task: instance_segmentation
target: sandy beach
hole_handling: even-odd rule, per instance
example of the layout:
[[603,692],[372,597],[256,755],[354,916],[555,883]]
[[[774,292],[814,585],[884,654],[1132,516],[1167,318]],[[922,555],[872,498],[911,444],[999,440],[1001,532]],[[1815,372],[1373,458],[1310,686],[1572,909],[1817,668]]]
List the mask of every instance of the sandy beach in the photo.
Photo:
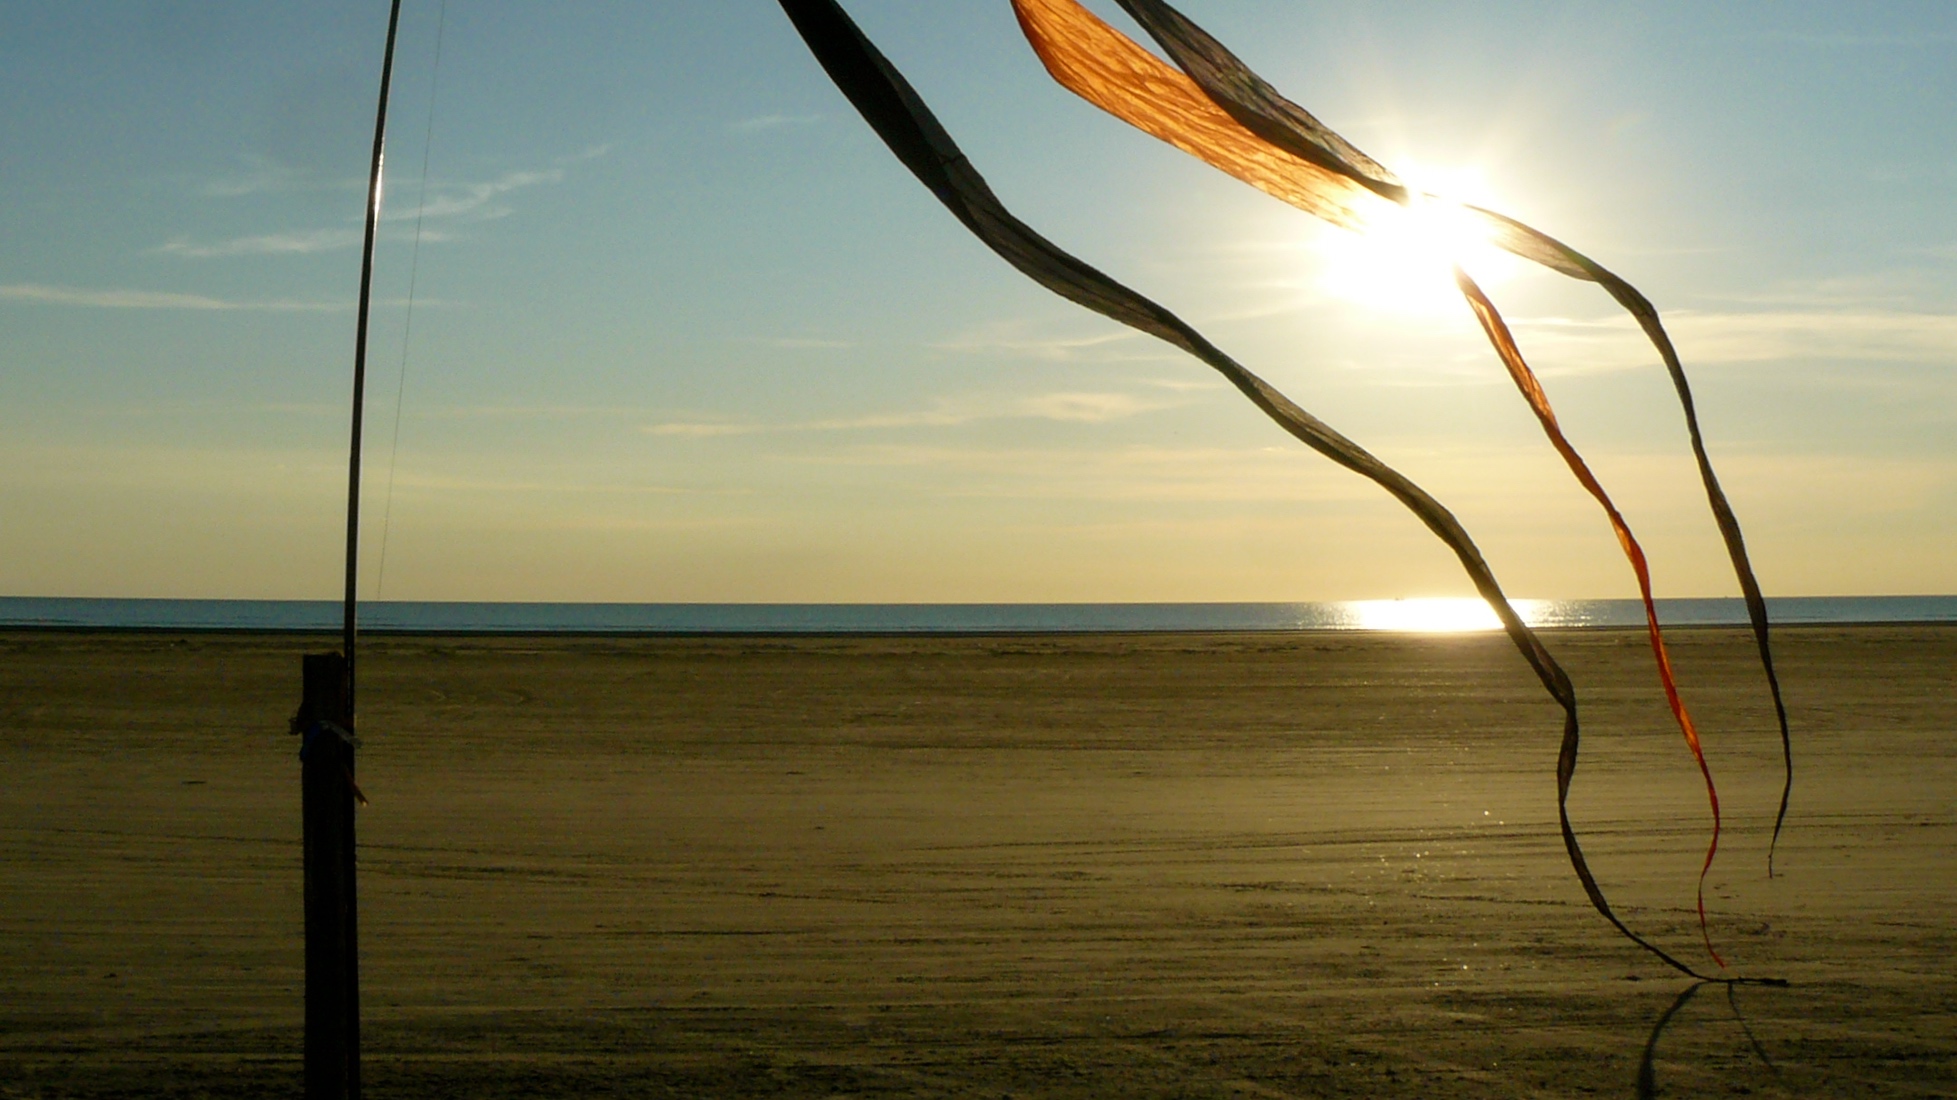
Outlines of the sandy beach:
[[[1765,857],[1779,786],[1779,745],[1749,636],[1725,629],[1678,630],[1673,650],[1725,802],[1727,835],[1707,888],[1712,937],[1736,974],[1786,978],[1789,988],[1697,988],[1618,936],[1585,902],[1553,825],[1558,714],[1503,638],[1337,634],[1059,637],[373,638],[362,647],[362,937],[367,1091],[372,1097],[663,1096],[1225,1097],[1954,1096],[1957,1077],[1957,627],[1784,628],[1776,634],[1797,741],[1796,798],[1771,880]],[[0,633],[0,1097],[297,1095],[302,972],[297,762],[285,722],[298,701],[300,655],[332,643],[291,635]],[[1691,907],[1709,822],[1697,771],[1666,714],[1641,634],[1595,630],[1549,636],[1583,697],[1587,739],[1571,807],[1595,870],[1622,916],[1677,955],[1709,968]]]

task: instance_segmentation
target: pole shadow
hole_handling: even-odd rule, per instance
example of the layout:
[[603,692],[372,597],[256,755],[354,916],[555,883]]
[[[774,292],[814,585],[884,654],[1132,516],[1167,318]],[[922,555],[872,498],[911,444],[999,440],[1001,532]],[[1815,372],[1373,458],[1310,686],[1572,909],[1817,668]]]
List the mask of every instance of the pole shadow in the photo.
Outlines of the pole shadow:
[[1685,988],[1658,1019],[1650,1032],[1640,1060],[1635,1093],[1637,1100],[1656,1100],[1658,1092],[1655,1064],[1656,1055],[1661,1039],[1687,1005],[1707,986],[1724,984],[1730,1009],[1754,1054],[1773,1075],[1779,1077],[1780,1071],[1758,1039],[1737,1002],[1735,982],[1697,981]]

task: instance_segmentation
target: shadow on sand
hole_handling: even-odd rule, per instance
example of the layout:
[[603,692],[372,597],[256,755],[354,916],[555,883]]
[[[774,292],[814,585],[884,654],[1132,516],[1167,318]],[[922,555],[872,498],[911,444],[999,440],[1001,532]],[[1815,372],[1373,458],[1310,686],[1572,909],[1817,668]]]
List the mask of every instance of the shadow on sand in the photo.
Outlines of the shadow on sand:
[[1723,984],[1731,1011],[1755,1055],[1765,1067],[1777,1077],[1780,1071],[1756,1037],[1738,1003],[1735,983],[1702,981],[1693,983],[1682,991],[1655,1023],[1642,1052],[1636,1084],[1636,1097],[1640,1100],[1655,1100],[1658,1094],[1655,1060],[1661,1039],[1687,1005],[1707,986]]

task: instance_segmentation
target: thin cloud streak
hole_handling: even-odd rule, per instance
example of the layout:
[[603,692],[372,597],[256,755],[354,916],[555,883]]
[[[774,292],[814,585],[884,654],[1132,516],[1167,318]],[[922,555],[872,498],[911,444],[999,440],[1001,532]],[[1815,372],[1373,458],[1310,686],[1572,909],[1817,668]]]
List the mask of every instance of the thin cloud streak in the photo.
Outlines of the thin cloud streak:
[[[222,258],[255,255],[303,255],[355,248],[362,242],[362,231],[353,227],[246,236],[208,244],[199,244],[180,237],[157,247],[153,252],[193,259]],[[453,241],[453,235],[439,230],[424,229],[420,236],[422,243]],[[382,231],[381,240],[400,240],[407,238],[407,233]]]
[[241,301],[184,293],[127,289],[96,289],[36,284],[0,285],[0,300],[21,301],[53,305],[93,308],[154,310],[315,312],[341,311],[351,308],[351,303],[283,300],[259,301]]
[[644,410],[628,407],[605,405],[541,404],[537,405],[494,405],[446,406],[421,410],[412,414],[415,418],[431,421],[484,420],[520,420],[539,419],[560,420],[590,418],[609,419],[631,419],[644,414]]
[[[1138,342],[1138,334],[1128,330],[1110,331],[1084,336],[1054,337],[1028,337],[1015,335],[1009,330],[1014,326],[1004,326],[930,342],[925,345],[934,349],[961,353],[1004,352],[1056,361],[1076,361],[1087,357],[1084,353],[1114,345]],[[1113,359],[1159,359],[1171,357],[1161,352],[1136,355],[1099,357]]]
[[1169,407],[1174,403],[1163,401],[1148,401],[1125,393],[1053,393],[1027,399],[1021,403],[1021,415],[1034,418],[1077,423],[1099,423],[1128,418],[1147,412]]
[[397,476],[396,489],[403,492],[507,494],[517,493],[556,496],[633,496],[746,495],[746,490],[713,490],[690,487],[652,484],[630,484],[569,477],[558,479],[508,478],[401,471]]
[[1922,311],[1917,304],[1937,291],[1924,277],[1924,272],[1901,269],[1776,285],[1766,290],[1746,294],[1730,293],[1718,295],[1713,300],[1735,303],[1735,312],[1832,313],[1872,312],[1912,313]]
[[198,259],[252,255],[276,255],[309,254],[353,247],[361,242],[361,232],[353,228],[314,230],[247,236],[209,244],[198,244],[180,236],[153,250],[160,253]]
[[[604,156],[612,146],[595,146],[573,156],[560,158],[554,168],[510,171],[492,180],[454,184],[431,184],[421,203],[398,202],[385,208],[382,222],[391,225],[409,222],[445,221],[454,224],[480,223],[510,217],[516,210],[502,198],[531,188],[564,182],[568,166]],[[152,251],[189,259],[202,259],[273,255],[305,255],[356,248],[362,242],[362,229],[352,225],[241,236],[219,241],[201,243],[180,235]],[[270,165],[259,174],[225,184],[208,185],[204,193],[237,198],[264,190],[290,189],[294,174]],[[418,236],[423,244],[455,240],[454,234],[423,225]]]
[[499,197],[540,185],[560,183],[567,177],[565,170],[559,167],[545,170],[511,171],[494,180],[430,188],[437,194],[418,207],[411,207],[404,203],[397,204],[384,215],[384,221],[412,221],[418,216],[425,219],[465,219],[471,221],[496,220],[515,213],[512,207],[494,202]]
[[776,337],[774,338],[759,338],[759,342],[771,347],[789,350],[828,349],[846,349],[856,346],[852,341],[812,337]]
[[941,496],[973,499],[1142,501],[1213,505],[1221,503],[1272,502],[1376,503],[1378,490],[1300,449],[1280,447],[1230,448],[1132,445],[1109,449],[964,447],[940,444],[871,444],[805,456],[800,461],[834,466],[933,470],[942,472]]
[[798,115],[768,114],[744,119],[732,123],[729,128],[737,132],[757,132],[795,126],[811,125],[822,121],[822,115]]
[[1957,42],[1957,34],[1937,33],[1907,35],[1899,34],[1820,34],[1790,31],[1769,30],[1759,35],[1763,39],[1813,47],[1878,48],[1923,48]]
[[950,427],[991,420],[1030,419],[1078,423],[1102,423],[1175,407],[1183,402],[1104,392],[1056,392],[1025,398],[999,408],[945,401],[930,409],[896,413],[773,424],[731,421],[674,421],[648,425],[641,430],[648,435],[693,438],[710,438],[745,435],[856,431],[926,427]]
[[771,429],[762,425],[712,422],[667,422],[643,427],[643,431],[648,435],[696,438],[706,438],[755,434],[771,430],[787,430],[783,429]]
[[[1957,315],[1895,312],[1802,312],[1714,313],[1675,310],[1667,316],[1667,326],[1687,362],[1728,364],[1801,360],[1849,360],[1939,364],[1957,364]],[[1547,374],[1586,374],[1634,369],[1649,365],[1653,358],[1633,323],[1619,320],[1583,321],[1559,318],[1516,319],[1512,324],[1527,351],[1544,359]]]
[[1227,382],[1197,378],[1189,379],[1162,378],[1164,379],[1139,379],[1136,383],[1175,392],[1193,392],[1221,390],[1227,388]]
[[204,197],[218,199],[242,198],[261,194],[306,191],[354,191],[364,188],[366,181],[356,176],[325,179],[279,164],[273,159],[257,155],[241,157],[247,168],[240,174],[204,181],[194,186],[195,192]]

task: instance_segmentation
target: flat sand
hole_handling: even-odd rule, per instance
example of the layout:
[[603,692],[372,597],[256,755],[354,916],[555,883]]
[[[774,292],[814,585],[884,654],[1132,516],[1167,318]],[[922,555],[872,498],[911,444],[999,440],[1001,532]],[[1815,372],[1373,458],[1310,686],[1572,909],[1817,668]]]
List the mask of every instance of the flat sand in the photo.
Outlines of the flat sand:
[[[1553,824],[1558,713],[1502,638],[1334,634],[1056,637],[374,638],[364,644],[360,824],[366,1080],[370,1097],[659,1096],[1231,1097],[1957,1096],[1957,628],[1785,628],[1777,634],[1797,740],[1797,793],[1772,880],[1765,873],[1780,753],[1749,638],[1728,630],[1679,630],[1674,651],[1725,799],[1727,835],[1707,887],[1712,937],[1736,973],[1788,979],[1790,988],[1694,986],[1618,936],[1584,901]],[[285,722],[298,700],[300,654],[331,643],[290,636],[0,633],[0,1097],[298,1095],[302,993],[298,765]],[[1709,823],[1702,790],[1634,632],[1553,634],[1584,699],[1587,735],[1572,810],[1602,884],[1629,923],[1708,968],[1691,906]]]

